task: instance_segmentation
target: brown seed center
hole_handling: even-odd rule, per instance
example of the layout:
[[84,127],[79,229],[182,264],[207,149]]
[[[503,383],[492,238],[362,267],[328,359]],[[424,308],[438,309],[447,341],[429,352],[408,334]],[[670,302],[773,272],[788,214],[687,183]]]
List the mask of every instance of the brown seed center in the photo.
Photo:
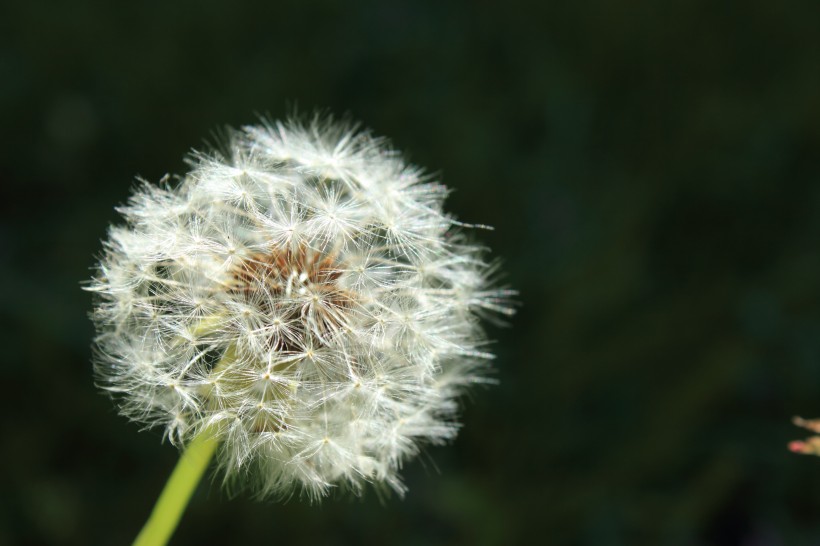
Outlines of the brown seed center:
[[338,281],[343,272],[335,256],[323,254],[303,246],[290,249],[275,248],[268,252],[258,252],[246,257],[235,266],[232,272],[231,293],[241,296],[249,305],[258,309],[264,318],[264,327],[271,333],[267,344],[272,348],[288,352],[302,352],[317,344],[326,344],[340,331],[347,326],[351,309],[356,299],[353,293],[340,287]]

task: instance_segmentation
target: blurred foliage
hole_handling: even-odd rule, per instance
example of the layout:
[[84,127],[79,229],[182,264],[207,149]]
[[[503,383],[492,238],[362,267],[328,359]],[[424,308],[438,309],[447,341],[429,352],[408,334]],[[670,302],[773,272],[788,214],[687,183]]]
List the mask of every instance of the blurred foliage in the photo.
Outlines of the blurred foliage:
[[222,127],[319,108],[357,118],[455,189],[448,206],[464,221],[492,224],[497,230],[477,234],[504,259],[508,283],[521,291],[521,309],[509,328],[493,329],[499,386],[476,393],[465,405],[464,430],[452,447],[431,449],[406,467],[407,499],[333,498],[318,506],[226,498],[216,483],[202,486],[174,539],[174,544],[314,544],[799,545],[820,543],[820,461],[787,453],[785,443],[804,434],[789,423],[792,415],[820,416],[820,38],[820,2],[750,0],[741,4],[703,0],[543,2],[177,2],[9,1],[0,6],[0,210],[0,333],[3,347],[0,544],[127,544],[133,539],[176,460],[176,450],[117,416],[112,403],[94,387],[90,367],[90,297],[79,289],[136,174],[157,181],[165,172],[184,173],[183,154]]

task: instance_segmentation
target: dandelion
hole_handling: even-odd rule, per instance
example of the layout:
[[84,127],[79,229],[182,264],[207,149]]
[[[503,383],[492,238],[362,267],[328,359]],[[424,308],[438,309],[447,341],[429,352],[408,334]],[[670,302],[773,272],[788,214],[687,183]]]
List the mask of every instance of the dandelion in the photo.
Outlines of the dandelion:
[[510,291],[494,287],[495,268],[484,260],[484,251],[464,236],[465,226],[442,211],[447,189],[407,163],[383,140],[350,126],[316,118],[311,122],[266,123],[230,133],[225,152],[193,153],[190,172],[173,184],[166,177],[159,186],[142,182],[121,212],[126,222],[110,229],[98,270],[88,289],[98,294],[93,319],[97,328],[95,368],[99,383],[113,395],[123,415],[148,427],[159,427],[171,443],[186,449],[183,456],[199,460],[180,503],[182,508],[213,452],[231,490],[246,488],[263,497],[285,497],[296,492],[317,500],[335,487],[360,492],[367,482],[404,493],[399,468],[425,444],[441,444],[455,437],[458,399],[466,387],[485,380],[490,355],[479,317],[511,314]]
[[820,455],[820,419],[806,419],[796,416],[792,420],[793,424],[815,434],[803,440],[797,440],[789,442],[788,449],[795,453],[809,455]]

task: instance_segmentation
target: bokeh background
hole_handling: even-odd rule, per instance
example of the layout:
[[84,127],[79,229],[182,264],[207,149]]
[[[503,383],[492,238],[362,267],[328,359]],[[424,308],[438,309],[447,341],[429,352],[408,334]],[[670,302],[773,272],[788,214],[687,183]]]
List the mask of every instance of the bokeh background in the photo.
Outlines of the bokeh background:
[[0,158],[0,544],[128,544],[138,532],[178,455],[156,432],[138,432],[93,385],[90,361],[90,296],[79,289],[137,174],[151,180],[186,170],[182,156],[223,128],[320,108],[360,120],[455,190],[447,204],[462,220],[496,226],[479,235],[505,263],[506,281],[520,291],[521,309],[508,328],[492,328],[499,386],[474,392],[464,407],[464,430],[452,447],[430,449],[406,467],[407,498],[332,498],[317,507],[295,500],[282,504],[227,498],[216,485],[203,482],[174,538],[173,544],[336,544],[785,545],[820,544],[820,459],[789,454],[785,443],[804,434],[789,423],[793,414],[820,417],[820,3],[811,1],[587,0],[568,2],[369,1],[363,2],[52,2],[11,0],[0,6]]

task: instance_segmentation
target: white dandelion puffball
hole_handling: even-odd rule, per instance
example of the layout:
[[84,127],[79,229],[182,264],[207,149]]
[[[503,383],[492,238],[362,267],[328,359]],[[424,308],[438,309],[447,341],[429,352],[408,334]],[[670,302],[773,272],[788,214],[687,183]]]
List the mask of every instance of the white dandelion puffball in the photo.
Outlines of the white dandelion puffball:
[[348,125],[317,119],[311,122],[266,123],[231,133],[224,153],[193,153],[190,172],[175,184],[151,185],[143,182],[121,211],[126,224],[111,228],[98,269],[89,289],[97,293],[93,319],[97,328],[95,369],[99,383],[113,395],[124,415],[149,427],[161,427],[175,445],[184,446],[198,434],[216,434],[220,442],[216,457],[228,483],[250,488],[261,496],[280,496],[299,491],[315,499],[339,485],[359,492],[365,482],[384,483],[400,493],[405,490],[397,474],[402,464],[425,444],[438,444],[455,437],[458,398],[469,385],[484,379],[490,357],[478,315],[511,313],[509,291],[492,287],[493,267],[483,260],[483,251],[463,236],[464,226],[441,210],[447,189],[404,161],[386,142]]

